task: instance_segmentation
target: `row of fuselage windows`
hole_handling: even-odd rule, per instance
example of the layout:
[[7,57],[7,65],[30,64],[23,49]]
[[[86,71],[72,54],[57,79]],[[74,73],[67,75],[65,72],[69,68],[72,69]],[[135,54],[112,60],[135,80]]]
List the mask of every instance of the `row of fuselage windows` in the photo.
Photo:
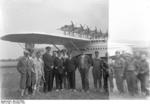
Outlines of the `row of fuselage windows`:
[[107,41],[105,40],[91,40],[92,43],[98,43],[102,42],[105,43]]
[[108,49],[103,47],[99,48],[94,47],[93,49],[93,47],[91,48],[80,49],[83,50],[89,51],[92,50],[106,50]]

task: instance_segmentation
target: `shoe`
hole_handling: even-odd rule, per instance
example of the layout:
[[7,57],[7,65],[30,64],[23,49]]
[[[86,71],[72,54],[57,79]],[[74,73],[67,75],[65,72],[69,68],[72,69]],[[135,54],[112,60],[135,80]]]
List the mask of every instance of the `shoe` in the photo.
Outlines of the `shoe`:
[[86,92],[86,93],[90,93],[88,89]]
[[110,89],[110,92],[113,93],[114,92],[113,89]]
[[41,94],[41,92],[39,91],[36,92],[39,94]]
[[150,95],[149,92],[145,92],[147,93],[144,95],[149,96]]
[[27,91],[25,91],[25,95],[29,95],[29,92]]
[[48,90],[48,92],[51,92],[53,90]]
[[35,96],[35,91],[33,91],[32,96]]
[[128,93],[132,96],[134,96],[134,93],[130,92]]
[[103,92],[104,91],[101,87],[100,90],[100,92]]
[[73,92],[77,92],[77,90],[75,89],[73,89]]
[[82,88],[81,92],[84,93],[85,92]]
[[23,95],[25,94],[21,92],[21,97],[25,96]]
[[58,88],[57,90],[56,88],[56,92],[59,92]]
[[92,90],[95,92],[98,90],[95,88]]

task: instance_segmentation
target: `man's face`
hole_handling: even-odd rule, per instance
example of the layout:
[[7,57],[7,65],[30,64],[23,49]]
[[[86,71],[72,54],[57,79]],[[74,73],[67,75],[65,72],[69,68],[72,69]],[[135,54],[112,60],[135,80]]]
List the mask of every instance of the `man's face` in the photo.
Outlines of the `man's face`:
[[64,54],[68,51],[64,50],[63,50]]
[[71,57],[71,54],[69,52],[68,57]]
[[120,55],[120,53],[118,52],[116,52],[116,56],[119,57]]
[[56,52],[53,51],[53,56],[56,56]]
[[142,60],[146,60],[146,55],[144,54],[142,54],[141,57]]
[[96,51],[95,56],[98,57],[99,55],[98,51],[97,53]]
[[24,56],[27,57],[29,56],[29,53],[24,52]]
[[29,55],[31,57],[33,57],[34,56],[33,52],[30,52]]
[[40,58],[41,57],[41,53],[39,52],[36,54],[37,58]]
[[135,56],[138,57],[140,57],[140,53],[139,52],[135,52]]
[[82,50],[81,53],[81,55],[84,55],[85,54]]
[[64,55],[65,55],[65,51],[62,51],[61,54]]
[[46,50],[48,54],[49,52],[50,54],[51,49],[49,48]]
[[123,56],[126,52],[124,51],[122,51]]
[[59,52],[57,54],[59,58],[61,56],[61,52]]

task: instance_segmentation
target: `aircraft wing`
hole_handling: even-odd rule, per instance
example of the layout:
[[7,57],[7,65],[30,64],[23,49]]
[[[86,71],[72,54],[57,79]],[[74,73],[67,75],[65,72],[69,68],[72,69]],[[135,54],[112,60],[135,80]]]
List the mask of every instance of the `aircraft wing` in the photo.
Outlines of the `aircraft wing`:
[[64,35],[49,34],[33,33],[20,33],[18,34],[8,34],[0,38],[2,39],[2,40],[14,42],[21,43],[26,43],[41,44],[51,44],[62,45],[66,45],[71,44],[68,42],[73,41],[75,43],[81,44],[79,43],[83,44],[90,41],[88,40],[90,39],[84,39],[70,36]]

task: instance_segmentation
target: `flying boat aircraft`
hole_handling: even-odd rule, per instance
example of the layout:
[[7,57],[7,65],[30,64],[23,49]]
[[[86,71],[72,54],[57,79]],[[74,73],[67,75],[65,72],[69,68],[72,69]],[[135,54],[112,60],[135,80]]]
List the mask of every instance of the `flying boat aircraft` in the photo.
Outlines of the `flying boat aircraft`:
[[86,54],[93,55],[95,51],[99,51],[101,57],[102,57],[106,54],[107,50],[107,38],[102,38],[94,39],[84,38],[76,37],[69,35],[59,35],[55,34],[37,33],[18,33],[14,34],[8,34],[0,38],[3,40],[13,42],[20,43],[24,43],[26,49],[34,49],[35,44],[49,44],[53,45],[56,49],[60,50],[58,46],[59,45],[63,45],[66,49],[71,51],[74,56],[77,55],[78,55],[82,52],[84,52]]

